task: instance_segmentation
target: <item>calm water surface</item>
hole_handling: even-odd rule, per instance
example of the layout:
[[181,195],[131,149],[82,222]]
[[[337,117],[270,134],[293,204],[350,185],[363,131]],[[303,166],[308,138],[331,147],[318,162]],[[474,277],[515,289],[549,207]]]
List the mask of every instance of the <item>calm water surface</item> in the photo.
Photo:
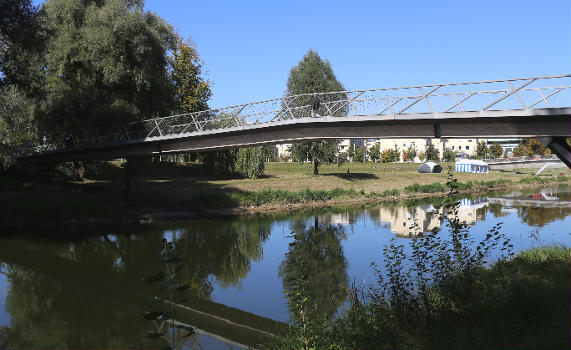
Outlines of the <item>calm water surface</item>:
[[[236,348],[242,345],[255,345],[264,331],[271,332],[289,320],[288,304],[283,292],[299,265],[311,273],[307,276],[309,289],[320,311],[334,317],[345,304],[348,284],[367,285],[376,282],[371,262],[383,266],[382,248],[393,238],[406,246],[418,235],[441,227],[441,235],[448,235],[440,220],[440,199],[417,203],[392,203],[373,206],[300,213],[286,216],[212,219],[129,232],[106,232],[87,238],[0,238],[0,347],[125,347],[165,346],[172,335],[156,340],[145,338],[146,333],[162,329],[166,325],[143,318],[145,311],[164,308],[164,304],[152,300],[155,295],[165,295],[183,306],[174,316],[180,327],[174,335],[177,339],[186,332],[185,327],[192,326],[195,331],[193,335],[177,342],[181,348]],[[553,243],[571,245],[571,196],[568,185],[550,188],[506,193],[490,193],[485,196],[462,199],[458,217],[467,224],[476,242],[483,238],[493,225],[502,222],[502,232],[510,238],[516,250]],[[190,287],[181,293],[171,288],[161,289],[161,283],[149,284],[143,280],[162,268],[158,260],[163,238],[174,244],[173,256],[180,257],[181,268],[176,275],[176,280]]]

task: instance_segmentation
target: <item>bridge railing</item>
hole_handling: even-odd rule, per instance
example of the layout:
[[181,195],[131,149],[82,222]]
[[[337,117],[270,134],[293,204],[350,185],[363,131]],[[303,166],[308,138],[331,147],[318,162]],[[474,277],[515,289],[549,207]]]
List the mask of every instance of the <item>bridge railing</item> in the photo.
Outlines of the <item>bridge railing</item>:
[[485,162],[490,163],[495,163],[516,162],[521,161],[521,162],[533,160],[536,161],[544,161],[559,160],[559,158],[554,154],[549,154],[551,155],[539,156],[521,156],[515,157],[501,158],[497,158],[483,159]]
[[117,144],[164,138],[174,138],[196,133],[202,134],[216,130],[228,129],[250,125],[272,123],[302,118],[346,117],[367,115],[390,116],[397,118],[404,115],[418,113],[441,113],[519,109],[566,107],[571,106],[571,75],[552,76],[471,82],[346,91],[296,95],[210,110],[150,119],[122,125],[116,125],[97,129],[93,134],[83,140],[75,140],[75,145],[100,145]]

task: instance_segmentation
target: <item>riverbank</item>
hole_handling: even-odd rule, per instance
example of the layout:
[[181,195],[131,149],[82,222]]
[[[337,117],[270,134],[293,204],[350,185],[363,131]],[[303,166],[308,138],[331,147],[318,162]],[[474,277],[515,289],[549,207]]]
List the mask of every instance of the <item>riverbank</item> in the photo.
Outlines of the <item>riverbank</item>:
[[[442,249],[426,245],[415,248],[424,258],[420,261],[413,256],[407,257],[395,247],[388,247],[388,253],[396,255],[399,264],[388,262],[387,272],[390,278],[379,280],[378,285],[369,290],[352,289],[349,306],[338,319],[332,320],[321,317],[311,310],[311,300],[298,309],[305,317],[294,317],[289,334],[282,339],[270,339],[268,348],[277,349],[318,349],[423,348],[471,348],[502,349],[541,348],[569,349],[568,304],[571,248],[563,246],[537,247],[522,251],[513,257],[502,259],[486,267],[483,261],[462,258],[457,265],[441,257]],[[438,265],[438,275],[428,278],[423,273],[432,274],[430,268]],[[409,271],[400,264],[406,265],[407,259],[414,267]],[[294,291],[306,298],[304,288]]]
[[[149,224],[154,222],[191,220],[208,216],[248,214],[300,210],[341,205],[355,205],[387,201],[443,196],[446,189],[447,173],[433,174],[418,174],[416,164],[399,164],[353,163],[340,166],[335,165],[321,166],[321,175],[313,176],[311,164],[281,163],[267,163],[266,174],[262,179],[207,179],[201,165],[189,163],[146,163],[138,169],[136,178],[131,181],[131,199],[129,205],[125,201],[124,164],[119,162],[106,162],[99,164],[86,181],[81,182],[67,181],[61,178],[56,181],[38,181],[34,178],[6,177],[0,178],[1,233],[7,234],[19,232],[85,228],[105,226]],[[569,183],[570,170],[565,170],[565,176],[559,177],[559,172],[540,177],[530,177],[529,172],[517,173],[494,172],[487,174],[455,173],[457,190],[461,193],[477,193],[496,190],[521,189],[560,183]],[[443,168],[447,170],[448,164],[443,163]]]

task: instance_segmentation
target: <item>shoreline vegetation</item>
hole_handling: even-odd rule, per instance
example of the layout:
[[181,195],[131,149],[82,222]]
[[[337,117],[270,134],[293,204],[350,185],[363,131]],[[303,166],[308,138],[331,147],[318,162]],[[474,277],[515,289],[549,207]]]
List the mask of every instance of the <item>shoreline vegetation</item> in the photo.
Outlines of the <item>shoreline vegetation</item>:
[[[202,165],[191,163],[148,163],[142,165],[131,182],[131,203],[125,203],[125,164],[121,162],[99,162],[86,167],[86,180],[82,182],[70,181],[69,167],[61,166],[51,169],[48,180],[36,169],[24,168],[0,178],[0,189],[3,194],[0,200],[2,208],[0,234],[7,234],[37,230],[44,231],[95,226],[145,224],[169,221],[180,221],[213,216],[284,212],[343,205],[362,205],[388,201],[396,201],[446,196],[446,171],[438,174],[418,174],[416,164],[350,163],[324,166],[320,175],[311,175],[311,164],[283,163],[267,163],[266,175],[259,179],[209,179]],[[571,172],[566,168],[562,174],[558,169],[542,177],[533,176],[533,171],[516,173],[494,172],[487,174],[455,173],[456,182],[452,185],[459,194],[466,195],[502,190],[531,188],[539,186],[569,183]],[[443,170],[454,163],[442,163]]]
[[[434,249],[434,244],[443,244],[433,237],[415,244],[411,256],[406,256],[400,246],[390,245],[385,250],[389,253],[385,268],[388,275],[384,279],[380,270],[375,270],[379,281],[367,289],[353,285],[349,289],[349,307],[337,318],[331,319],[310,313],[310,303],[303,304],[306,318],[293,318],[289,332],[281,338],[271,338],[266,341],[266,349],[369,349],[373,348],[394,349],[453,348],[515,349],[528,348],[569,348],[568,307],[571,248],[561,245],[552,245],[530,248],[513,255],[506,254],[490,265],[464,244],[456,242],[464,256],[460,257],[451,247],[439,246]],[[480,242],[483,249],[490,246],[491,240]],[[501,236],[500,231],[490,232],[493,237]],[[305,296],[303,287],[296,293]],[[411,266],[406,269],[407,261]]]

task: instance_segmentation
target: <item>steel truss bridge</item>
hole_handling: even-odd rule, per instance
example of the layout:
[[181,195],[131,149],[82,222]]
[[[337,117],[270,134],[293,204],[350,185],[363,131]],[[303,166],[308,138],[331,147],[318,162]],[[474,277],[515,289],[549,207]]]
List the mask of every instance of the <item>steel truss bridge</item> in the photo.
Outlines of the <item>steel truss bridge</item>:
[[[570,149],[561,138],[571,136],[571,75],[552,76],[455,83],[294,95],[222,108],[150,119],[132,123],[99,128],[86,137],[74,140],[74,146],[65,148],[64,142],[47,144],[22,150],[18,159],[25,160],[49,159],[53,161],[124,158],[134,156],[174,152],[198,151],[331,138],[439,138],[484,137],[538,137],[571,167]],[[315,96],[319,99],[319,107],[315,107]]]

